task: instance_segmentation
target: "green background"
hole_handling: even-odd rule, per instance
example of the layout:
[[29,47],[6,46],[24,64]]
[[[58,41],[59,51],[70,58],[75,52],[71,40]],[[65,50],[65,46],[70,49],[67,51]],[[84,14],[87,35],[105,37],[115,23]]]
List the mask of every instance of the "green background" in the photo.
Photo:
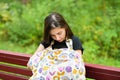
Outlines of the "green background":
[[51,12],[58,12],[63,15],[65,19],[68,23],[75,35],[79,37],[82,43],[84,48],[84,52],[83,57],[84,57],[84,61],[90,63],[106,65],[111,66],[120,67],[120,16],[120,0],[0,0],[0,50],[8,50],[10,51],[24,53],[29,54],[33,54],[37,48],[43,36],[44,18]]

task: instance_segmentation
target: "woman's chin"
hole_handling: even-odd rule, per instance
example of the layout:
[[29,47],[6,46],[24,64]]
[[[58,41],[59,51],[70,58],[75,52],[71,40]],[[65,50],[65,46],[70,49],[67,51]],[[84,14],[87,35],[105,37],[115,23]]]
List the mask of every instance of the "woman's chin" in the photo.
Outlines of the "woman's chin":
[[59,40],[58,42],[63,42],[63,40]]

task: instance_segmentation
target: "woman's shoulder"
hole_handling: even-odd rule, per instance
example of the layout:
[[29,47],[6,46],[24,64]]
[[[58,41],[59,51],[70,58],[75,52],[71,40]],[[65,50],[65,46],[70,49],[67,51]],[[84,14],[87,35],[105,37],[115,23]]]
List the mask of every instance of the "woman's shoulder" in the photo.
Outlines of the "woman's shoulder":
[[80,37],[74,36],[73,35],[71,39],[74,41],[76,41],[77,40],[78,42],[79,38]]
[[72,37],[73,45],[73,49],[76,50],[82,50],[83,53],[83,49],[82,44],[79,38],[80,37],[74,36]]
[[80,38],[76,36],[72,36],[72,39],[71,37],[73,44],[78,45],[76,44],[81,44]]
[[46,48],[51,44],[46,43],[45,41],[41,41],[41,44]]

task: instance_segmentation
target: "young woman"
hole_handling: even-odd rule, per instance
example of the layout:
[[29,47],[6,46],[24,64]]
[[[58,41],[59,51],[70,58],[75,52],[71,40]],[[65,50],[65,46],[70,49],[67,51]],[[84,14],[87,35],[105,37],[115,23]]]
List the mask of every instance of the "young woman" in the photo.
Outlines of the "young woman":
[[40,45],[39,46],[35,53],[36,53],[40,51],[41,51],[46,48],[50,45],[53,40],[54,42],[54,44],[52,46],[53,49],[66,48],[67,48],[67,46],[65,42],[67,39],[72,39],[73,43],[73,49],[79,52],[80,54],[80,56],[83,52],[83,48],[81,43],[78,37],[74,36],[72,31],[71,30],[69,26],[63,17],[63,16],[58,13],[51,13],[50,15],[45,18],[44,25],[44,38]]
[[63,17],[63,16],[58,13],[52,13],[46,17],[44,23],[44,36],[43,40],[34,54],[30,59],[27,65],[32,70],[33,74],[30,80],[85,80],[85,70],[84,63],[82,59],[83,48],[81,43],[78,37],[74,36],[72,31],[71,30],[69,26]]

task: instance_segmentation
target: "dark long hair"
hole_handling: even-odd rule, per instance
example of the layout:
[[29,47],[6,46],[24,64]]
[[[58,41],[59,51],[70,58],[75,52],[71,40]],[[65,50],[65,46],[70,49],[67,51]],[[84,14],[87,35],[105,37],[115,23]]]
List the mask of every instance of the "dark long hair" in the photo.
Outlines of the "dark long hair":
[[63,16],[58,13],[54,12],[52,13],[45,18],[44,23],[44,34],[43,41],[47,43],[48,44],[50,44],[53,39],[52,39],[50,34],[50,30],[55,28],[58,27],[65,28],[66,32],[66,38],[71,38],[73,36],[73,32],[71,30],[69,26],[63,17]]

